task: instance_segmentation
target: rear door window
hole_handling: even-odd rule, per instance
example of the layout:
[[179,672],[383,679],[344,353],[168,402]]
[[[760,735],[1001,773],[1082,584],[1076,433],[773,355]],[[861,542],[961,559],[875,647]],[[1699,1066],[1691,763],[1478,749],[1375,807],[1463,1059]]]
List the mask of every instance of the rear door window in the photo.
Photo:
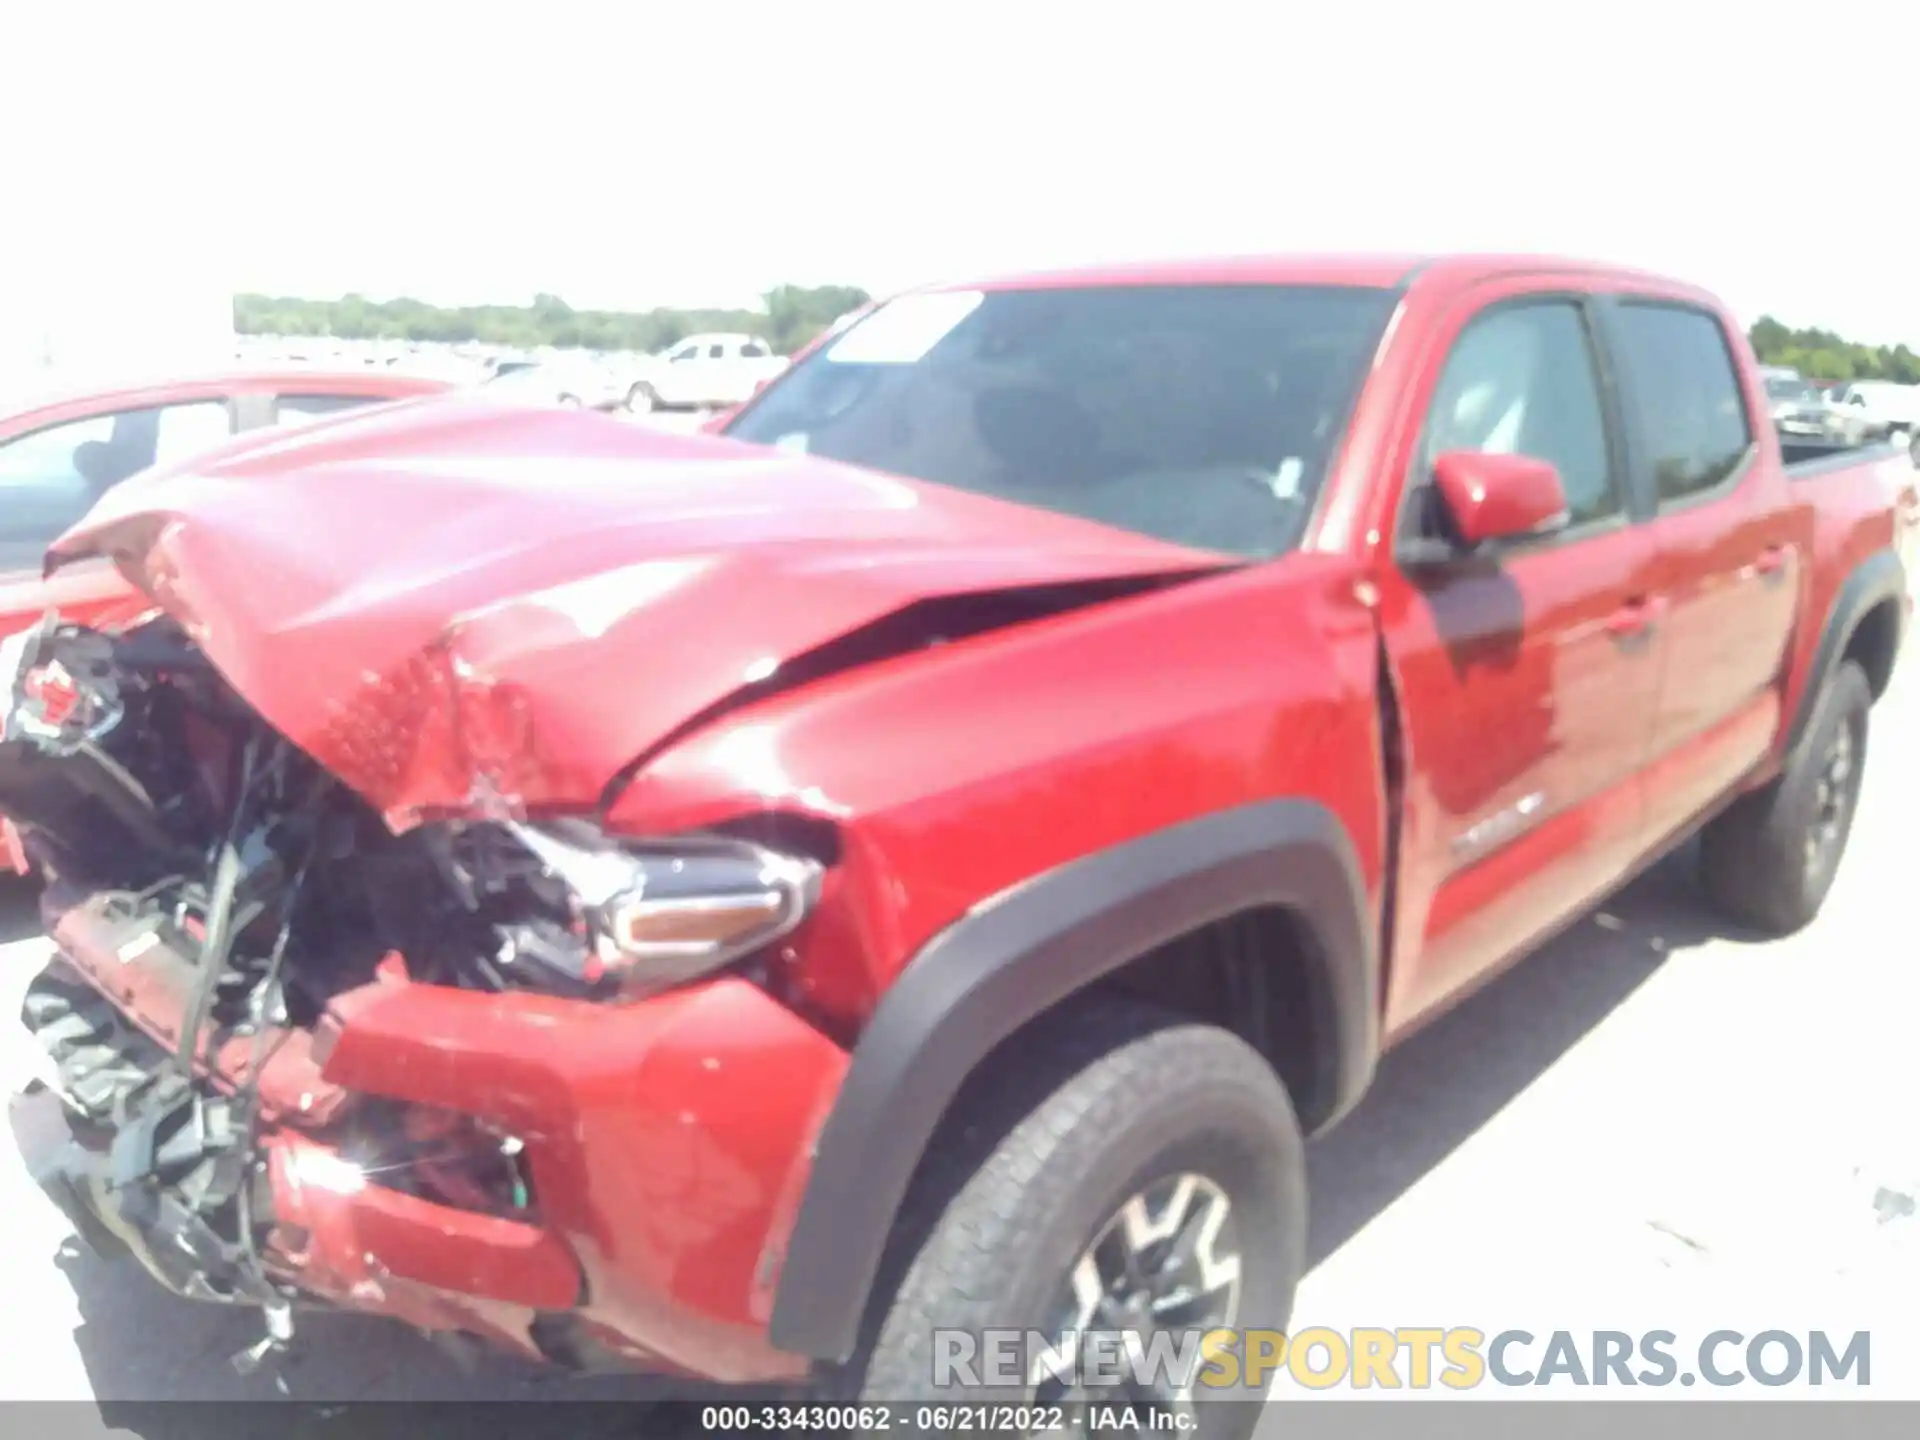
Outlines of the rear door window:
[[230,408],[225,401],[210,401],[164,407],[153,413],[156,417],[153,454],[150,463],[156,465],[168,464],[218,446],[231,437],[233,430]]
[[381,397],[358,395],[324,394],[286,394],[278,397],[275,423],[281,425],[299,424],[305,421],[356,409],[380,402]]
[[1652,301],[1628,301],[1615,311],[1615,343],[1638,418],[1637,430],[1662,507],[1713,492],[1735,476],[1750,453],[1754,438],[1736,363],[1719,320],[1692,306]]

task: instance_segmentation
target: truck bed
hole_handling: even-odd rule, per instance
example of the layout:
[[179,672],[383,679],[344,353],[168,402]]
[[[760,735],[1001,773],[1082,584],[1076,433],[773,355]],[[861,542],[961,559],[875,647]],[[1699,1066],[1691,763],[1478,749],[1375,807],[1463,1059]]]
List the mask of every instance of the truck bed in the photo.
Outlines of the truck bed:
[[1825,446],[1801,444],[1782,438],[1781,451],[1786,473],[1790,479],[1810,479],[1836,470],[1897,460],[1901,466],[1910,468],[1904,447],[1883,441],[1863,446]]

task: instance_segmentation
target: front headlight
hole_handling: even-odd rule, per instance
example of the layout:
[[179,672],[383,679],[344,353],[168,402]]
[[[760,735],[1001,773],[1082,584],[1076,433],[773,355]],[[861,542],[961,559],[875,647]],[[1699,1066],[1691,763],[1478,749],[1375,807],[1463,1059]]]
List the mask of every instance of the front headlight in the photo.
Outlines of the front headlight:
[[498,826],[539,866],[544,890],[563,889],[567,898],[566,942],[549,926],[529,935],[512,925],[503,926],[501,962],[512,965],[522,958],[560,969],[595,993],[637,998],[667,990],[734,963],[786,936],[806,917],[818,897],[822,867],[813,859],[786,854],[731,837],[702,835],[655,842],[617,839],[580,820],[537,824],[511,822]]

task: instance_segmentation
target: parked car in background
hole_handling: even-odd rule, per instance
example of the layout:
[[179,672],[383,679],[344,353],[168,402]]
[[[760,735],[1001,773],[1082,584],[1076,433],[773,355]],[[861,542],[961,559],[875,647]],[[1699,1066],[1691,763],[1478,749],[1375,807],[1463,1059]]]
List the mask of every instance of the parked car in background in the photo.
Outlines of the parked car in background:
[[706,409],[732,407],[744,403],[761,386],[784,371],[788,361],[775,353],[765,338],[735,333],[694,335],[683,340],[663,354],[643,360],[634,367],[626,387],[626,406],[633,413],[646,413],[655,409]]
[[[1284,1331],[1309,1250],[1304,1136],[1333,1126],[1365,1093],[1382,1054],[1698,831],[1702,899],[1765,934],[1796,932],[1819,912],[1839,871],[1908,616],[1913,475],[1892,450],[1786,463],[1749,345],[1719,301],[1679,281],[1544,258],[1214,259],[997,279],[889,300],[763,389],[718,436],[495,409],[468,395],[232,449],[111,495],[57,546],[56,564],[112,552],[159,612],[117,633],[64,624],[0,642],[0,797],[64,884],[43,911],[57,949],[21,1006],[48,1087],[21,1099],[30,1170],[91,1245],[132,1258],[171,1291],[263,1310],[253,1362],[284,1344],[309,1300],[581,1370],[622,1366],[891,1402],[926,1398],[938,1338],[996,1326],[1039,1347],[953,1372],[948,1399],[1009,1401],[1086,1434],[1072,1362],[1090,1330],[1127,1328],[1145,1348],[1216,1328]],[[1259,1406],[1216,1407],[1199,1436],[1250,1434]]]
[[1834,406],[1856,419],[1871,439],[1883,438],[1904,446],[1920,429],[1920,386],[1880,380],[1861,380],[1844,383],[1832,396]]
[[[30,624],[51,608],[72,619],[93,622],[127,604],[134,594],[107,561],[94,561],[43,579],[42,558],[48,544],[85,515],[102,495],[136,473],[224,443],[239,433],[296,424],[374,404],[445,391],[448,382],[384,370],[324,371],[276,368],[203,376],[46,397],[0,417],[0,635]],[[0,854],[0,872],[9,864]]]
[[626,403],[628,387],[623,376],[602,356],[581,352],[532,361],[502,361],[481,384],[490,395],[522,403],[604,411],[615,409]]
[[1829,403],[1825,395],[1796,371],[1781,367],[1764,367],[1762,373],[1773,424],[1784,443],[1791,443],[1804,450],[1859,445],[1864,438],[1855,432],[1859,423]]

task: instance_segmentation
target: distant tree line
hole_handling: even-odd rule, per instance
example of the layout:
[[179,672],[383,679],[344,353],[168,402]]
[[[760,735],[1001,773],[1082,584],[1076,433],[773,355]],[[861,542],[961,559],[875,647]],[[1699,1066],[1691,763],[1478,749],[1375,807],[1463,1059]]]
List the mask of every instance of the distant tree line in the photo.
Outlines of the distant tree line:
[[540,293],[530,306],[489,305],[446,308],[407,298],[375,301],[354,293],[332,301],[242,293],[234,298],[235,329],[241,334],[488,344],[516,348],[547,346],[656,353],[689,334],[712,331],[752,333],[764,337],[780,353],[790,353],[810,341],[837,318],[869,301],[867,292],[851,286],[784,286],[765,292],[763,310],[657,308],[640,312],[574,309],[558,296]]
[[[542,293],[528,306],[489,305],[446,308],[407,298],[377,301],[353,293],[332,301],[247,293],[234,297],[235,328],[240,334],[481,343],[514,348],[545,346],[656,353],[690,334],[715,330],[762,335],[781,353],[793,353],[844,314],[868,302],[869,294],[856,286],[781,286],[764,293],[762,310],[660,308],[639,312],[574,309],[558,296]],[[1817,380],[1885,379],[1920,384],[1920,357],[1905,345],[1873,347],[1844,340],[1833,332],[1816,328],[1793,329],[1765,315],[1748,332],[1761,363],[1790,367]]]
[[1791,329],[1770,316],[1763,316],[1749,331],[1750,341],[1761,363],[1792,368],[1811,380],[1830,381],[1865,379],[1889,380],[1909,384],[1920,383],[1920,358],[1905,345],[1874,347],[1846,341],[1833,332],[1815,328]]

